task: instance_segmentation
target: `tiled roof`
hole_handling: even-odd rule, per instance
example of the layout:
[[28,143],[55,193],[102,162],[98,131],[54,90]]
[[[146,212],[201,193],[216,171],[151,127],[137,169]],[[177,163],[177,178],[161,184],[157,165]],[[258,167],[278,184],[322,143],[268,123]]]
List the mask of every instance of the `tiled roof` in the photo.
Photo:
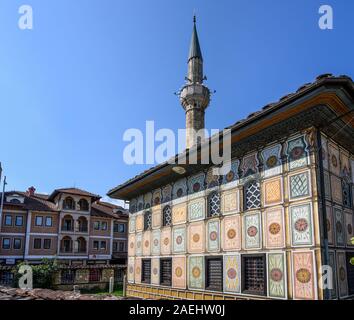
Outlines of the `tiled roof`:
[[117,218],[115,219],[124,218],[128,218],[128,211],[125,209],[119,206],[110,203],[97,201],[98,202],[96,202],[92,204],[92,208],[91,215],[94,216],[102,217],[107,218]]
[[57,194],[61,193],[77,195],[82,196],[87,196],[93,198],[93,201],[95,201],[101,198],[100,196],[86,191],[78,188],[63,188],[59,189],[55,189],[48,199],[52,200]]

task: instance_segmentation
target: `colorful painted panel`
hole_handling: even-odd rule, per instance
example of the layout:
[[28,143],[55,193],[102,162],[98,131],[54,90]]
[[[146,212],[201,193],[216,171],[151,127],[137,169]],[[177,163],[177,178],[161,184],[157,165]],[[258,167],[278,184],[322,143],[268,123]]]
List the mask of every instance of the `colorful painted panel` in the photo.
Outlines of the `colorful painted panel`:
[[223,184],[231,183],[232,182],[237,180],[238,178],[238,174],[239,164],[240,164],[239,160],[232,160],[231,163],[231,169],[227,174],[223,176]]
[[191,194],[199,192],[204,190],[204,181],[205,177],[204,173],[200,173],[198,174],[193,176],[188,179],[188,188],[189,194]]
[[161,217],[162,219],[161,207],[159,206],[155,207],[154,206],[152,213],[152,226],[153,228],[157,228],[161,227]]
[[189,267],[188,271],[189,277],[189,286],[188,284],[189,289],[204,289],[204,260],[204,256],[190,256],[189,259]]
[[342,210],[341,210],[337,208],[333,208],[335,225],[336,240],[336,244],[339,246],[344,246],[345,244],[345,230],[344,219]]
[[164,255],[169,255],[171,252],[171,242],[172,244],[171,237],[171,229],[169,228],[163,228],[161,231],[161,239],[160,243],[161,247],[161,254]]
[[158,258],[152,258],[151,261],[151,284],[158,285],[159,285],[160,277],[159,270],[160,272],[160,259]]
[[268,256],[268,296],[276,298],[287,298],[286,285],[286,277],[285,258],[284,253],[269,253]]
[[303,204],[305,205],[290,206],[290,221],[292,240],[292,246],[312,245],[313,241],[313,230],[312,215],[312,211],[311,204]]
[[204,249],[205,241],[205,226],[203,221],[200,222],[192,223],[188,226],[188,237],[189,241],[188,242],[188,252],[191,253],[200,253],[204,252],[205,248]]
[[295,200],[301,198],[306,197],[311,195],[310,176],[309,171],[307,171],[302,173],[294,175],[289,176],[289,188],[290,200]]
[[222,235],[223,243],[223,250],[225,251],[229,251],[240,250],[241,248],[241,219],[240,215],[232,215],[234,216],[229,216],[225,217],[222,223],[223,229],[223,237]]
[[133,257],[129,257],[128,260],[128,272],[127,279],[129,283],[134,283],[135,277],[135,258]]
[[288,141],[287,153],[289,166],[289,170],[291,170],[302,167],[306,166],[308,163],[308,155],[307,144],[303,135],[300,137],[296,138]]
[[340,297],[344,297],[348,295],[347,276],[346,265],[346,261],[345,252],[338,252],[337,250],[337,275],[339,291],[339,295]]
[[159,230],[156,230],[152,231],[152,255],[159,255],[160,253],[160,245],[161,231]]
[[149,192],[148,193],[144,195],[144,208],[147,209],[151,208],[152,204],[152,194],[153,193]]
[[278,204],[282,202],[283,201],[282,178],[275,178],[277,179],[265,180],[263,184],[264,202],[264,206],[268,206]]
[[166,185],[168,186],[163,187],[162,192],[162,202],[165,203],[171,201],[172,197],[172,189],[171,185]]
[[172,218],[173,224],[178,224],[185,223],[186,221],[187,214],[186,209],[187,211],[186,204],[181,204],[179,205],[174,205],[172,208]]
[[187,183],[186,178],[183,178],[174,183],[173,188],[173,199],[177,199],[183,197],[187,195]]
[[293,252],[292,255],[293,265],[294,295],[294,299],[298,299],[311,300],[316,299],[315,286],[314,260],[313,252],[310,251],[306,252]]
[[141,195],[138,197],[137,206],[138,206],[137,211],[140,211],[144,209],[144,197],[145,196]]
[[333,299],[337,298],[337,291],[336,272],[336,266],[335,253],[332,251],[330,251],[329,254],[329,265],[332,269],[332,288],[329,288],[330,294],[332,299]]
[[328,145],[329,157],[330,171],[338,176],[340,175],[339,151],[336,146],[330,143]]
[[234,293],[240,293],[241,289],[241,261],[240,256],[239,254],[236,254],[232,255],[224,255],[224,290],[225,292]]
[[201,199],[195,200],[189,203],[189,209],[188,207],[189,215],[189,220],[192,221],[197,220],[204,219],[205,213],[205,201],[202,197]]
[[327,144],[327,140],[326,138],[322,136],[321,138],[322,144],[322,154],[323,168],[327,170],[329,169],[329,164],[328,157],[329,157]]
[[140,214],[136,216],[136,231],[139,232],[143,230],[143,216],[144,215]]
[[135,234],[130,234],[128,238],[129,239],[128,242],[128,256],[135,256],[135,242],[136,242],[135,238]]
[[257,213],[256,214],[252,214],[246,215],[243,217],[243,223],[244,229],[243,227],[245,249],[256,249],[261,247],[261,224],[260,215],[261,214]]
[[257,157],[257,153],[254,153],[243,158],[242,164],[241,167],[242,173],[242,177],[244,178],[248,176],[252,175],[258,172],[258,167],[259,163]]
[[176,288],[185,289],[186,287],[186,258],[184,257],[173,257],[172,260],[172,287]]
[[214,169],[216,169],[218,170],[218,168],[213,167],[209,169],[206,175],[206,182],[207,188],[211,188],[215,187],[219,185],[219,178],[218,171],[216,171],[218,173],[215,173]]
[[333,201],[341,205],[342,205],[342,188],[341,179],[333,175],[331,175],[331,183],[332,197]]
[[234,213],[239,212],[239,192],[237,189],[233,189],[233,190],[222,193],[222,213],[225,215]]
[[269,177],[277,175],[282,173],[281,154],[281,144],[273,146],[267,148],[263,150],[261,154],[262,156],[264,168],[264,177]]
[[212,220],[207,222],[207,248],[209,252],[215,252],[220,250],[220,241],[219,220]]
[[145,231],[143,234],[143,255],[145,256],[149,256],[151,252],[151,231]]
[[135,250],[136,256],[141,256],[142,254],[142,250],[143,246],[142,241],[142,233],[138,233],[137,235],[136,233],[136,241]]
[[161,203],[162,196],[161,191],[161,189],[158,189],[153,192],[152,200],[153,206],[160,205]]
[[350,181],[351,177],[350,176],[350,167],[349,158],[347,154],[343,152],[340,152],[340,172],[342,177],[344,177]]
[[173,253],[182,253],[186,251],[186,231],[185,227],[177,227],[173,229]]
[[135,283],[136,283],[140,284],[141,282],[141,271],[142,271],[141,267],[142,263],[142,259],[140,258],[136,258],[135,261]]
[[265,228],[266,236],[265,234],[266,247],[271,249],[276,248],[281,248],[285,246],[284,227],[283,208],[272,208],[265,211]]
[[[346,233],[347,245],[351,246],[352,244],[350,239],[354,237],[353,228],[353,213],[349,212],[347,212],[345,213],[346,221]],[[354,254],[353,255],[354,257]]]
[[129,219],[129,231],[130,233],[134,233],[135,232],[136,224],[136,217],[134,216],[130,216]]
[[324,177],[325,193],[325,197],[329,199],[331,198],[331,186],[329,173],[325,171],[324,173]]
[[327,220],[326,225],[327,229],[328,241],[329,244],[334,244],[334,231],[333,216],[332,207],[328,206],[326,206],[326,210]]

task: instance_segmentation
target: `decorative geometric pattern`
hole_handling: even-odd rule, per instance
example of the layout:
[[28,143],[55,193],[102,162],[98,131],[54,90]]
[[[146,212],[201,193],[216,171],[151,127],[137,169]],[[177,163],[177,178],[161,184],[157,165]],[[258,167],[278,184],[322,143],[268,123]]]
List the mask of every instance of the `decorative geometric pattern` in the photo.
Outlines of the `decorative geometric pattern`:
[[264,168],[264,177],[269,177],[280,174],[282,173],[281,156],[281,146],[279,143],[278,145],[272,146],[265,149],[261,152]]
[[236,189],[222,193],[222,212],[224,215],[227,214],[231,214],[237,212],[239,212],[239,199],[238,201],[239,195],[239,191]]
[[339,295],[340,297],[344,297],[348,295],[348,289],[347,276],[346,263],[346,259],[345,252],[338,252],[338,250],[336,254],[337,260],[337,276],[339,288]]
[[260,208],[261,204],[260,184],[258,181],[253,180],[248,183],[245,187],[244,193],[245,195],[245,209],[248,210],[253,209]]
[[144,230],[147,230],[152,228],[152,215],[151,211],[146,211],[144,214]]
[[144,208],[147,209],[151,207],[152,205],[152,193],[150,192],[144,195]]
[[285,244],[284,233],[283,212],[283,208],[274,208],[266,210],[264,215],[265,219],[265,230],[264,228],[265,234],[266,248],[274,249],[275,248],[282,248]]
[[325,193],[325,197],[328,199],[332,198],[331,197],[331,189],[329,173],[325,171],[324,174]]
[[142,242],[142,233],[138,233],[137,235],[136,233],[136,241],[135,248],[136,256],[141,256],[142,254],[143,247]]
[[341,205],[342,205],[342,190],[341,179],[333,175],[331,175],[331,181],[332,199],[333,201]]
[[161,231],[159,230],[154,230],[152,233],[152,255],[159,255],[160,253],[160,245]]
[[143,216],[142,214],[138,214],[136,217],[136,231],[138,232],[143,230]]
[[269,253],[268,256],[268,296],[276,298],[287,298],[286,287],[286,274],[285,261],[285,257],[283,253]]
[[349,183],[343,180],[342,183],[342,187],[343,201],[343,205],[347,207],[351,207],[352,203],[351,194],[351,189]]
[[242,171],[242,177],[244,178],[254,174],[258,172],[258,167],[259,163],[257,157],[257,153],[254,153],[243,158],[241,169]]
[[183,178],[174,183],[173,188],[173,199],[177,199],[183,197],[187,195],[187,182],[186,178]]
[[135,232],[136,224],[136,219],[135,215],[130,215],[129,218],[129,231],[130,233],[134,233]]
[[245,249],[257,249],[261,247],[261,224],[260,215],[261,214],[257,213],[255,214],[245,215],[243,218],[243,225],[244,241]]
[[142,242],[143,246],[143,255],[145,256],[149,256],[151,253],[151,231],[145,231],[143,234],[143,238]]
[[204,219],[205,213],[205,202],[204,198],[190,202],[189,205],[189,219],[190,221]]
[[351,238],[354,237],[353,230],[353,213],[349,212],[346,212],[345,217],[346,215],[346,234],[347,244],[348,246],[352,246],[353,244],[351,242]]
[[231,164],[231,168],[230,172],[223,176],[223,184],[231,183],[231,182],[235,181],[239,178],[238,174],[239,164],[240,164],[239,160],[232,160]]
[[189,259],[189,268],[188,272],[189,278],[189,285],[188,285],[190,289],[204,289],[204,273],[205,275],[204,268],[204,256],[190,256]]
[[185,289],[186,287],[186,258],[184,257],[173,257],[172,260],[172,287],[175,288]]
[[130,202],[129,206],[129,210],[131,213],[135,213],[137,210],[137,199],[132,199]]
[[224,218],[222,223],[223,237],[222,235],[223,243],[223,249],[224,251],[228,251],[241,250],[241,219],[240,215],[234,215],[232,216],[228,216]]
[[138,211],[140,211],[144,209],[144,196],[142,195],[140,196],[139,196],[137,201]]
[[329,167],[328,154],[327,139],[325,137],[321,136],[322,146],[322,154],[323,168],[327,170],[328,170]]
[[290,183],[290,197],[291,199],[295,199],[308,196],[310,195],[309,172],[305,172],[299,174],[293,175],[289,177]]
[[127,279],[129,283],[134,283],[135,277],[135,266],[134,261],[135,263],[135,258],[133,257],[129,257],[128,260],[128,274]]
[[161,236],[160,240],[161,252],[162,255],[169,255],[171,252],[171,229],[169,228],[165,228],[161,230]]
[[151,261],[151,284],[158,285],[159,285],[160,279],[160,259],[158,258],[152,258]]
[[304,136],[301,136],[301,137],[288,141],[287,155],[288,157],[289,169],[291,170],[305,166],[308,164],[308,157],[307,144]]
[[219,175],[214,175],[214,168],[210,168],[207,173],[206,178],[206,183],[208,188],[212,188],[218,186],[219,184]]
[[162,192],[162,203],[165,203],[171,201],[172,188],[171,185],[166,185],[168,186],[163,187]]
[[329,244],[334,244],[334,235],[333,218],[332,207],[328,206],[326,206],[326,210],[327,220],[326,225],[327,229],[328,241]]
[[303,205],[291,206],[290,209],[291,231],[292,237],[292,245],[295,246],[312,245],[313,243],[312,219],[311,204],[305,204]]
[[168,205],[164,207],[163,212],[163,226],[171,226],[172,224],[172,211],[170,206]]
[[136,242],[135,238],[135,234],[130,234],[128,238],[128,256],[135,256],[135,242]]
[[334,144],[330,143],[328,144],[329,162],[330,166],[330,171],[338,176],[340,175],[339,156],[339,151],[337,147]]
[[176,253],[182,253],[186,251],[186,231],[185,227],[178,227],[173,229],[173,252]]
[[141,279],[142,263],[142,259],[140,258],[136,258],[135,261],[135,283],[141,284],[139,283],[141,283]]
[[209,252],[213,252],[221,250],[220,249],[220,241],[219,224],[219,220],[211,220],[213,221],[208,221],[207,226],[207,248]]
[[208,216],[211,217],[219,216],[220,214],[220,194],[217,192],[212,192],[208,197]]
[[292,255],[293,267],[294,289],[294,299],[312,300],[316,298],[315,290],[314,275],[314,259],[312,250],[307,252],[293,252]]
[[152,198],[153,206],[159,205],[161,202],[162,195],[161,193],[161,189],[158,189],[154,191],[153,194]]
[[187,210],[186,203],[184,203],[182,204],[173,206],[172,209],[172,221],[174,225],[177,224],[184,223],[186,222],[187,214]]
[[224,290],[225,292],[234,293],[240,293],[241,289],[241,261],[240,256],[239,254],[236,254],[232,255],[224,255]]
[[191,223],[188,227],[188,240],[189,238],[188,245],[188,252],[191,253],[200,253],[204,252],[205,240],[205,226],[203,221],[195,223]]
[[339,209],[338,208],[334,208],[334,219],[335,223],[334,225],[336,237],[336,242],[337,246],[344,246],[345,244],[344,222],[343,212]]
[[266,180],[263,185],[264,189],[264,202],[265,206],[272,205],[274,205],[282,202],[282,198],[283,193],[282,188],[281,178],[276,178],[278,179]]
[[200,173],[198,174],[193,176],[189,178],[188,179],[188,193],[191,194],[204,190],[204,181],[205,177],[204,173]]
[[156,206],[151,210],[153,210],[152,215],[152,226],[153,228],[157,228],[161,227],[161,218],[162,218],[160,206]]

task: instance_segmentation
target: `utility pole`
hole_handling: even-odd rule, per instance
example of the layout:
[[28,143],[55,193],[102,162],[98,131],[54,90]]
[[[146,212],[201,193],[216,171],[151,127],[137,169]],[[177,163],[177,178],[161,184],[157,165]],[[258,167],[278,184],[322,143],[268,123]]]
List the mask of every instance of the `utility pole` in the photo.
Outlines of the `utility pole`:
[[0,212],[0,233],[1,231],[2,219],[3,209],[5,194],[5,187],[7,183],[6,182],[6,176],[4,176],[3,187],[1,199]]

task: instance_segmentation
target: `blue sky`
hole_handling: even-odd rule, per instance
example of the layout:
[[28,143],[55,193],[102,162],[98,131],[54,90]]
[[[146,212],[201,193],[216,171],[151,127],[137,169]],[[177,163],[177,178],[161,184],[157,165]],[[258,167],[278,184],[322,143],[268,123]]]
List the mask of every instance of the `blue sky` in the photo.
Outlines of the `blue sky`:
[[[146,165],[127,166],[123,161],[123,132],[129,128],[145,128],[145,120],[154,120],[156,129],[169,128],[176,130],[184,127],[184,113],[174,92],[183,85],[187,67],[186,63],[192,27],[193,10],[197,13],[198,29],[209,87],[217,91],[206,114],[206,128],[223,128],[287,94],[322,73],[345,74],[354,77],[354,44],[353,40],[354,20],[354,2],[346,0],[326,1],[306,0],[120,0],[0,0],[0,127],[1,145],[0,158],[8,179],[8,189],[24,190],[33,185],[41,192],[50,193],[54,188],[75,186],[103,195],[110,189],[146,169]],[[18,28],[18,8],[24,4],[32,5],[34,17],[34,29],[25,31]],[[323,31],[318,26],[318,9],[323,4],[331,5],[334,11],[334,29]]]

